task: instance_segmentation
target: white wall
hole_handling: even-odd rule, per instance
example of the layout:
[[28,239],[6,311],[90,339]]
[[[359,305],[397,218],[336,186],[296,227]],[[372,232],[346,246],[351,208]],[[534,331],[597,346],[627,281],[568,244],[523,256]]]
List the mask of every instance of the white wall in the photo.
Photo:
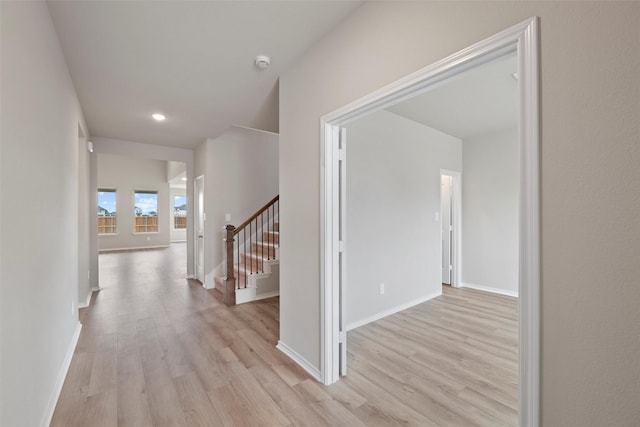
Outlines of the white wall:
[[634,2],[367,2],[309,50],[280,77],[280,150],[281,242],[280,339],[318,369],[320,365],[320,172],[321,168],[320,117],[387,84],[535,15],[541,17],[541,221],[542,244],[541,275],[541,423],[546,426],[639,425],[640,409],[636,402],[640,391],[640,343],[637,338],[640,321],[640,261],[640,201],[637,196],[640,185],[639,69],[640,57],[640,3]]
[[[440,210],[440,169],[460,171],[462,150],[459,139],[387,111],[379,111],[347,125],[347,174],[346,178],[347,240],[346,324],[349,329],[381,316],[440,294],[442,289],[440,258],[441,237],[440,222],[435,220],[434,214]],[[385,283],[385,294],[380,296],[379,283]]]
[[518,294],[519,256],[518,236],[519,232],[519,152],[517,128],[464,140],[462,146],[462,270],[461,279],[464,285],[514,295]]
[[[168,246],[170,242],[169,221],[169,185],[166,180],[166,161],[98,153],[98,188],[111,189],[116,189],[117,229],[117,234],[102,234],[98,236],[99,250],[116,249],[123,249]],[[135,233],[135,213],[134,195],[137,190],[144,191],[157,191],[158,199],[158,232],[140,233]]]
[[169,218],[170,238],[170,242],[181,242],[186,241],[186,237],[187,229],[174,229],[174,196],[186,196],[186,188],[178,188],[170,187],[169,200]]
[[172,161],[166,161],[167,177],[167,182],[168,182],[175,178],[179,175],[186,172],[186,163],[182,162]]
[[[208,139],[204,144],[206,148],[199,147],[196,152],[198,158],[206,155],[205,176],[205,287],[210,288],[215,286],[214,279],[217,274],[221,274],[224,255],[223,246],[223,228],[227,223],[224,215],[228,213],[232,216],[230,223],[238,226],[278,194],[278,134],[237,127],[233,127],[216,139]],[[196,162],[198,174],[203,166]]]
[[48,425],[80,330],[77,307],[78,295],[78,214],[79,176],[84,176],[86,171],[79,171],[78,126],[87,129],[65,61],[45,2],[1,2],[1,117],[1,221],[0,251],[2,255],[0,270],[1,286],[1,341],[0,426],[27,426]]

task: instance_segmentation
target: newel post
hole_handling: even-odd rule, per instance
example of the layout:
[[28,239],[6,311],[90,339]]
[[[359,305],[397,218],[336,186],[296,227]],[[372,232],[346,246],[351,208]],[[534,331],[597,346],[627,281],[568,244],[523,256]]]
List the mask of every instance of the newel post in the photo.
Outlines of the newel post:
[[235,226],[230,224],[225,226],[226,236],[225,240],[226,244],[226,275],[223,296],[223,301],[226,306],[232,306],[236,305],[236,296],[235,292],[236,288],[236,283],[234,269],[234,236]]

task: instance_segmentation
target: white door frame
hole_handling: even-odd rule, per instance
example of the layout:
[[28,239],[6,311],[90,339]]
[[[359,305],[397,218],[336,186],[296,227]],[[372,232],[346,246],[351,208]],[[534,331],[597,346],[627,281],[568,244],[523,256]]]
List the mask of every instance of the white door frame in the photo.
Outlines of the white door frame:
[[[201,207],[204,216],[204,207],[205,206],[204,199],[204,175],[200,175],[194,179],[193,195],[194,205],[194,225],[193,230],[194,240],[194,257],[193,261],[194,265],[194,277],[204,285],[205,285],[205,272],[204,265],[199,266],[200,251],[199,247],[200,243],[199,230],[200,218],[199,218]],[[201,203],[198,193],[199,187],[198,181],[200,184],[201,189],[202,187],[203,199]],[[203,226],[203,230],[201,230],[203,235],[202,251],[204,252],[204,225]],[[202,222],[204,224],[205,218],[203,215]],[[200,269],[202,269],[202,274],[200,278]],[[204,261],[204,253],[202,257]]]
[[[451,275],[451,287],[461,287],[462,259],[462,217],[461,176],[460,172],[441,169],[439,174],[453,177],[453,182],[451,194],[453,211],[452,214],[452,219],[454,231],[454,237],[451,243],[454,249],[452,263],[453,267]],[[440,245],[441,259],[443,258],[442,245]],[[442,202],[442,193],[439,200]],[[444,220],[441,216],[440,221]]]
[[340,226],[338,179],[338,141],[339,129],[346,124],[369,113],[399,102],[435,87],[455,76],[509,53],[518,52],[519,93],[520,195],[519,205],[520,217],[519,236],[520,240],[519,307],[519,426],[539,426],[539,362],[540,296],[539,165],[540,134],[539,111],[539,58],[538,17],[533,17],[422,69],[322,117],[321,122],[321,142],[323,155],[321,167],[321,378],[326,385],[338,381],[339,373],[339,269],[340,246],[336,230]]

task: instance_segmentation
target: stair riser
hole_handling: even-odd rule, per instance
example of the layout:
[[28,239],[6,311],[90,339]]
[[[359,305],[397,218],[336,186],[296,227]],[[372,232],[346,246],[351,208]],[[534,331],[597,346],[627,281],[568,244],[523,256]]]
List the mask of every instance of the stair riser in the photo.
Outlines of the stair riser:
[[263,235],[264,242],[266,242],[274,244],[279,244],[279,232],[275,231],[276,232],[267,231],[269,232],[264,232]]
[[245,255],[240,253],[240,258],[239,264],[240,268],[245,268],[247,272],[252,272],[254,273],[263,271],[263,261],[252,257],[250,254]]
[[276,248],[272,246],[267,246],[265,243],[264,245],[259,243],[253,243],[252,246],[252,252],[255,254],[264,258],[271,258],[271,259],[275,258],[276,254]]

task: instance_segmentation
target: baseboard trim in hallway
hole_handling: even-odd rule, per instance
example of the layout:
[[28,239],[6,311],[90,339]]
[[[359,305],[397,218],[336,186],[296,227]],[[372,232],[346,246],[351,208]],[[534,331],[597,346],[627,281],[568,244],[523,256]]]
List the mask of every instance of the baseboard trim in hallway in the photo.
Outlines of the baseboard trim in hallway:
[[78,322],[69,346],[64,360],[58,374],[52,395],[47,406],[40,425],[43,426],[49,426],[52,420],[57,403],[61,394],[62,389],[78,342],[82,328],[82,324]]
[[490,287],[474,284],[475,283],[462,282],[461,287],[479,290],[483,291],[517,298],[519,293],[516,291],[512,291],[501,289]]
[[290,358],[301,367],[315,379],[322,383],[321,374],[319,370],[298,353],[286,344],[279,340],[276,348],[286,355]]

